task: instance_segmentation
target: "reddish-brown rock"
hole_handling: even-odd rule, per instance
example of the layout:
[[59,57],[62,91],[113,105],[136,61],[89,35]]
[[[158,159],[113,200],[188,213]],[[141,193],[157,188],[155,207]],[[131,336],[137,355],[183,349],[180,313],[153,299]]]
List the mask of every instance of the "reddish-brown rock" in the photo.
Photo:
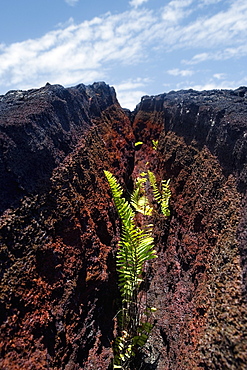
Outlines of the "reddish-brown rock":
[[[183,370],[188,369],[245,369],[247,362],[246,270],[246,179],[247,133],[247,101],[244,94],[247,90],[243,88],[236,91],[213,91],[200,93],[192,91],[173,92],[155,97],[144,97],[136,111],[133,125],[136,136],[145,143],[138,155],[137,163],[149,161],[160,178],[171,178],[172,199],[171,204],[172,213],[168,223],[158,217],[155,224],[159,257],[154,266],[154,273],[150,290],[150,300],[159,309],[156,316],[157,322],[153,335],[150,339],[150,359],[145,362],[156,364],[154,368]],[[156,158],[150,150],[150,139],[159,139],[159,144]]]
[[[93,95],[86,98],[89,105],[96,102],[90,116],[89,124],[81,135],[75,134],[74,150],[53,171],[45,192],[34,181],[33,192],[22,199],[19,207],[5,211],[1,219],[1,352],[0,367],[7,370],[18,369],[106,369],[111,362],[114,321],[116,307],[115,302],[117,296],[116,275],[114,260],[116,245],[115,232],[118,228],[116,218],[116,212],[113,206],[108,185],[104,179],[103,169],[108,169],[126,180],[132,171],[134,158],[133,135],[129,120],[116,101],[112,100],[112,91],[105,85],[88,87]],[[52,126],[60,110],[50,117]],[[34,112],[36,102],[30,101],[31,108]],[[45,150],[49,151],[54,144],[50,143]],[[25,174],[26,162],[20,170]],[[75,115],[82,115],[81,111],[74,110]],[[62,129],[57,127],[57,136]],[[49,110],[52,100],[45,109]],[[48,162],[45,166],[50,170]],[[68,130],[68,136],[73,134]],[[13,161],[12,168],[16,167]]]
[[[42,89],[25,92],[11,92],[0,99],[0,137],[1,141],[0,184],[2,194],[0,228],[1,291],[0,296],[1,351],[0,368],[5,370],[24,369],[107,370],[111,363],[118,295],[115,256],[119,230],[119,223],[107,183],[103,175],[103,169],[108,169],[118,177],[122,184],[131,188],[131,178],[148,166],[156,173],[158,179],[171,178],[171,215],[168,220],[160,215],[155,216],[155,239],[159,258],[153,262],[148,298],[157,309],[155,326],[142,354],[132,368],[167,370],[226,369],[245,370],[247,361],[246,282],[246,199],[247,111],[246,88],[230,91],[197,92],[190,90],[143,98],[131,118],[117,103],[114,91],[102,82],[89,86],[80,85],[69,89],[48,85]],[[142,147],[134,152],[134,141],[144,141]],[[158,150],[152,148],[152,138],[159,141]]]

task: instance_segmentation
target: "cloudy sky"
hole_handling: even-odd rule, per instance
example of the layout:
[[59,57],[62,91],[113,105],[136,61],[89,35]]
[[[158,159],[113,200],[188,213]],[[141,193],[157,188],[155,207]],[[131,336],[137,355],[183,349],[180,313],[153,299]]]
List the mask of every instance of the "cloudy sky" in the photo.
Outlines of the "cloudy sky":
[[65,86],[73,86],[79,83],[90,84],[96,81],[103,81],[115,87],[118,98],[122,106],[133,109],[143,95],[152,95],[173,90],[193,88],[198,90],[218,88],[236,88],[242,85],[247,85],[247,0],[63,0],[7,0],[0,3],[0,94],[4,94],[9,90],[41,87],[48,82]]

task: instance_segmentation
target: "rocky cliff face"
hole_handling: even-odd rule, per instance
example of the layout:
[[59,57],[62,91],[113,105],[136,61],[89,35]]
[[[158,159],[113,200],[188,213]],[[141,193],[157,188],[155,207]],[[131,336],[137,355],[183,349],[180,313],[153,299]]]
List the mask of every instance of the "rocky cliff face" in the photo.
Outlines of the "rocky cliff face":
[[[246,184],[247,124],[246,87],[234,91],[209,91],[200,93],[192,91],[173,92],[155,97],[147,97],[143,98],[135,113],[133,126],[136,137],[148,144],[152,138],[159,139],[158,160],[152,161],[155,170],[160,176],[171,178],[173,194],[171,203],[172,215],[167,232],[162,226],[162,220],[157,220],[157,245],[159,249],[159,258],[156,262],[150,293],[157,307],[163,307],[158,313],[155,334],[151,342],[156,351],[158,369],[244,369],[246,365],[246,229]],[[141,160],[148,151],[144,146],[138,156]]]
[[0,97],[0,153],[1,157],[0,168],[0,189],[2,196],[0,202],[0,212],[13,205],[18,205],[17,201],[27,194],[46,192],[50,185],[50,179],[53,169],[73,150],[80,139],[93,126],[93,120],[101,115],[101,111],[117,102],[114,90],[101,83],[96,83],[91,86],[80,85],[75,88],[66,89],[61,86],[47,84],[43,89],[24,91],[11,91],[4,96]]
[[[158,178],[171,178],[171,216],[168,220],[156,215],[155,238],[159,258],[153,263],[148,298],[157,309],[156,324],[136,368],[181,370],[200,369],[245,369],[247,361],[246,282],[246,223],[247,87],[232,91],[184,91],[143,98],[132,114],[127,113],[119,106],[113,89],[103,83],[97,83],[90,86],[81,85],[68,89],[47,84],[43,89],[24,92],[11,92],[0,98],[0,151],[1,217],[0,221],[1,289],[0,297],[1,351],[0,367],[7,370],[18,369],[108,369],[111,362],[115,327],[117,289],[115,258],[120,225],[102,169],[108,169],[115,174],[126,188],[131,188],[131,178],[143,170],[148,161]],[[134,141],[144,141],[141,149],[134,151]],[[152,147],[152,138],[159,141],[157,152]]]

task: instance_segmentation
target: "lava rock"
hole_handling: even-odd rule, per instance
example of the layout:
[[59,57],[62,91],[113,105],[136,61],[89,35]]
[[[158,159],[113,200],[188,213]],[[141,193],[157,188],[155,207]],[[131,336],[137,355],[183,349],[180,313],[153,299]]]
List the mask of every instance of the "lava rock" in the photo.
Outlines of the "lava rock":
[[[158,258],[154,260],[148,274],[147,301],[156,308],[155,325],[145,346],[133,362],[132,369],[163,370],[220,369],[245,370],[247,361],[246,303],[247,291],[247,195],[247,115],[246,86],[233,90],[181,91],[142,98],[134,112],[122,109],[116,99],[115,90],[102,82],[90,86],[80,85],[66,89],[59,85],[48,85],[38,90],[12,91],[0,97],[0,188],[1,192],[0,245],[1,280],[0,291],[0,367],[7,370],[22,369],[98,369],[107,370],[112,362],[113,352],[112,348],[117,328],[116,315],[118,308],[119,293],[117,285],[116,254],[121,227],[103,171],[108,170],[115,174],[128,196],[133,186],[133,178],[148,168],[155,172],[158,182],[170,178],[172,195],[170,203],[171,217],[165,218],[156,211],[154,218],[154,233]],[[134,144],[139,141],[144,142],[137,151]]]

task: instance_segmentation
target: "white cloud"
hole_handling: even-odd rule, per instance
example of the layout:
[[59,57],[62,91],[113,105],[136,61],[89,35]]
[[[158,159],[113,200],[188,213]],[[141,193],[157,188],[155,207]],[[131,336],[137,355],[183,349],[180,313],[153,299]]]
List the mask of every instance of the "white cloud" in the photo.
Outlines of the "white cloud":
[[218,80],[221,80],[226,78],[226,74],[224,73],[217,73],[213,75],[214,78]]
[[146,93],[144,89],[140,90],[140,88],[145,88],[145,87],[149,82],[150,84],[150,79],[148,78],[137,78],[133,79],[129,79],[125,81],[123,81],[119,84],[114,85],[115,89],[116,89],[117,97],[122,107],[126,107],[132,111],[135,107],[137,103],[136,102],[140,101],[141,97],[148,94]]
[[173,76],[177,76],[184,77],[192,76],[194,73],[194,71],[190,70],[180,70],[176,68],[174,69],[168,70],[167,73]]
[[212,54],[208,53],[204,52],[205,53],[201,53],[194,55],[190,60],[186,60],[184,59],[183,58],[182,63],[187,64],[191,64],[191,65],[203,62],[208,60],[211,59],[210,55]]
[[203,62],[213,60],[218,61],[222,61],[230,59],[238,59],[247,56],[247,44],[245,45],[246,44],[235,47],[231,47],[223,48],[222,50],[218,51],[197,54],[193,56],[190,60],[182,60],[183,63],[189,65],[197,64]]
[[[79,77],[88,79],[88,76],[102,78],[106,76],[106,69],[109,68],[109,63],[131,64],[137,62],[142,56],[142,45],[140,33],[145,27],[154,22],[151,13],[144,10],[139,12],[133,10],[117,15],[112,15],[109,13],[77,25],[73,23],[62,29],[50,32],[39,39],[30,40],[1,47],[0,62],[0,76],[1,82],[7,86],[15,85],[17,89],[23,86],[29,85],[29,81],[36,85],[42,84],[46,81],[63,84],[70,83],[76,83]],[[69,78],[64,76],[72,76]]]
[[216,90],[224,89],[234,89],[238,86],[242,85],[242,83],[241,82],[231,81],[223,81],[220,85],[218,81],[210,80],[207,83],[203,84],[193,84],[188,87],[199,91],[208,90],[218,89]]
[[[199,19],[196,12],[198,8],[198,0],[170,0],[166,6],[154,11],[138,6],[143,4],[149,0],[134,0],[130,2],[133,8],[125,12],[117,14],[108,13],[76,25],[71,17],[66,24],[58,25],[56,30],[49,32],[39,39],[32,39],[8,45],[0,44],[0,80],[3,89],[12,88],[39,87],[47,82],[71,85],[79,82],[90,83],[97,79],[105,79],[109,81],[109,76],[114,67],[121,75],[121,68],[130,67],[148,62],[157,63],[157,54],[164,64],[163,68],[170,76],[189,77],[194,73],[190,68],[178,69],[171,66],[168,62],[171,53],[176,51],[180,56],[189,49],[191,57],[183,60],[184,64],[193,65],[213,60],[218,62],[234,58],[242,58],[247,56],[247,4],[246,0],[222,2],[221,10],[213,13],[204,11]],[[134,98],[138,95],[145,95],[145,87],[147,82],[136,79],[126,81],[118,86],[118,92],[126,103],[133,104]],[[200,3],[205,5],[216,4],[218,0],[201,0]],[[223,81],[215,76],[214,80]],[[175,64],[179,65],[180,59]]]
[[176,35],[179,40],[180,46],[185,45],[194,47],[215,48],[218,46],[226,46],[230,45],[234,42],[246,44],[247,32],[246,22],[247,20],[247,2],[245,1],[238,0],[238,2],[234,2],[227,10],[219,12],[211,16],[200,18],[191,23],[185,27],[182,27]]
[[200,0],[200,4],[204,6],[206,6],[216,4],[222,1],[225,1],[223,0]]
[[134,90],[136,91],[122,92],[117,92],[117,96],[120,103],[122,107],[130,109],[132,111],[134,110],[136,106],[143,96],[147,95],[147,93],[143,90]]
[[65,0],[66,3],[71,6],[73,6],[80,0]]
[[[188,83],[186,87],[185,88],[183,84],[183,88],[189,89],[190,88],[200,91],[204,90],[221,89],[234,89],[240,86],[242,86],[246,85],[247,81],[247,76],[240,79],[231,80],[226,78],[228,76],[224,74],[219,73],[221,74],[214,74],[210,77],[209,77],[205,83],[201,82],[202,83]],[[221,79],[221,81],[218,80]]]
[[124,80],[121,84],[117,85],[116,86],[119,91],[123,91],[130,90],[142,87],[146,85],[146,84],[150,82],[150,79],[148,78],[137,78],[133,79],[129,79],[125,81]]
[[135,8],[136,8],[146,2],[150,0],[132,0],[128,3]]
[[137,102],[139,102],[144,95],[148,95],[147,94],[144,90],[133,90],[128,91],[124,90],[125,91],[119,91],[116,86],[116,89],[117,97],[120,103],[123,108],[127,108],[131,110],[134,110],[137,104]]
[[168,5],[163,8],[162,17],[162,19],[166,22],[177,23],[182,19],[188,16],[192,11],[192,9],[188,9],[188,8],[193,2],[193,0],[173,0],[168,3]]

